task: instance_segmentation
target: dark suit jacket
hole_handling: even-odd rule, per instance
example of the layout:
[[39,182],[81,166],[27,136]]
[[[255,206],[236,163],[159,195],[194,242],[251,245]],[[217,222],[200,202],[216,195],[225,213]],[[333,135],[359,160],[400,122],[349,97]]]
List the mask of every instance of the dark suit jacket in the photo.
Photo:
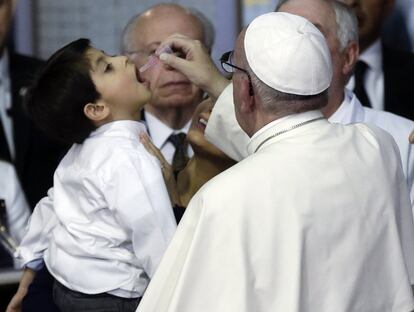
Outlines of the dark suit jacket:
[[67,148],[66,146],[49,139],[36,127],[27,114],[24,108],[23,98],[25,91],[43,65],[42,61],[30,57],[14,54],[10,54],[10,71],[12,106],[11,114],[13,121],[13,125],[15,149],[15,160],[14,162],[19,178],[28,201],[32,209],[39,200],[46,195],[48,188],[52,186],[53,176],[54,171],[57,165]]
[[383,46],[383,60],[384,82],[384,110],[389,111],[398,115],[414,120],[414,54],[407,52],[389,48],[390,47]]

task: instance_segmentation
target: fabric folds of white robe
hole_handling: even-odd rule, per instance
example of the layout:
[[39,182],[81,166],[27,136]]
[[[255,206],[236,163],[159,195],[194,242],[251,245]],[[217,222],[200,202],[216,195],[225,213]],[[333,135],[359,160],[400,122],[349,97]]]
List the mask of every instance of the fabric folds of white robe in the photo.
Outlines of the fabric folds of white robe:
[[[343,101],[340,106],[329,119],[330,122],[343,124],[364,123],[377,126],[391,134],[398,146],[410,196],[413,216],[414,216],[414,145],[410,143],[408,139],[412,131],[414,131],[414,122],[402,117],[388,112],[376,110],[362,106],[359,101],[351,90],[345,89]],[[206,130],[205,135],[208,140],[219,148],[226,154],[233,159],[239,161],[247,157],[247,151],[246,146],[249,141],[247,134],[241,129],[236,120],[233,99],[233,90],[231,83],[222,93],[218,99],[211,114]]]
[[[396,145],[388,134],[377,128],[371,129],[363,124],[352,126],[333,125],[324,120],[319,120],[270,139],[255,153],[210,181],[194,196],[160,265],[143,298],[137,312],[262,312],[273,311],[296,312],[380,312],[407,312],[413,310],[414,303],[405,262],[401,236],[403,231],[414,237],[412,219],[408,213],[410,204]],[[253,152],[265,139],[277,132],[318,116],[317,111],[293,116],[263,131],[250,142],[248,151]],[[412,254],[407,254],[407,261],[413,261]],[[413,244],[412,238],[405,243]]]

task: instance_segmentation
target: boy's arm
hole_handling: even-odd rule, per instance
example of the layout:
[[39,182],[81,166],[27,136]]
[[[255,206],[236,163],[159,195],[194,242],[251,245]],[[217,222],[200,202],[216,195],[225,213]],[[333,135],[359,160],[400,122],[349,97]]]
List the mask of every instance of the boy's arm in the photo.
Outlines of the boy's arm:
[[176,229],[176,225],[170,201],[163,178],[158,161],[146,151],[144,147],[140,145],[140,150],[136,158],[127,161],[123,161],[123,164],[114,170],[110,180],[103,185],[106,199],[110,208],[114,213],[117,219],[125,229],[131,238],[134,252],[142,267],[149,277],[152,277]]
[[23,300],[27,293],[29,287],[33,280],[37,272],[28,268],[24,269],[23,274],[19,284],[18,290],[9,303],[7,307],[6,312],[20,312],[22,308],[22,304]]
[[48,192],[48,196],[42,198],[36,206],[33,212],[25,234],[18,248],[18,257],[22,264],[25,265],[33,260],[42,259],[44,251],[48,246],[50,233],[57,223],[57,218],[53,209],[53,187]]

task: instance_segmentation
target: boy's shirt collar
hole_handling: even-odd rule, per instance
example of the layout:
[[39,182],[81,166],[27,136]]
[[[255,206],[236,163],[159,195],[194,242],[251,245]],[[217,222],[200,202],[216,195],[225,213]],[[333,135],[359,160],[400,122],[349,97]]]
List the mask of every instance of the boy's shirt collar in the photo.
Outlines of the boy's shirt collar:
[[119,120],[117,121],[113,121],[105,124],[99,127],[90,134],[89,137],[108,136],[116,136],[129,138],[134,139],[139,139],[138,134],[142,132],[147,132],[146,127],[144,123],[138,121],[128,120]]

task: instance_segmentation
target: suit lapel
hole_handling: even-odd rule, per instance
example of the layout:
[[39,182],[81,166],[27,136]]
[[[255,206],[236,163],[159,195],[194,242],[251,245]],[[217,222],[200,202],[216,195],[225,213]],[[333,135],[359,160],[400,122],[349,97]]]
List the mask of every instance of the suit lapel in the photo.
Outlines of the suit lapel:
[[11,157],[9,147],[6,136],[4,130],[3,124],[0,123],[0,158],[1,160],[5,160],[9,162],[11,161]]
[[412,103],[412,75],[414,72],[414,57],[402,52],[395,50],[393,50],[383,46],[383,61],[384,83],[384,109],[401,116],[412,119],[414,118],[414,111]]

